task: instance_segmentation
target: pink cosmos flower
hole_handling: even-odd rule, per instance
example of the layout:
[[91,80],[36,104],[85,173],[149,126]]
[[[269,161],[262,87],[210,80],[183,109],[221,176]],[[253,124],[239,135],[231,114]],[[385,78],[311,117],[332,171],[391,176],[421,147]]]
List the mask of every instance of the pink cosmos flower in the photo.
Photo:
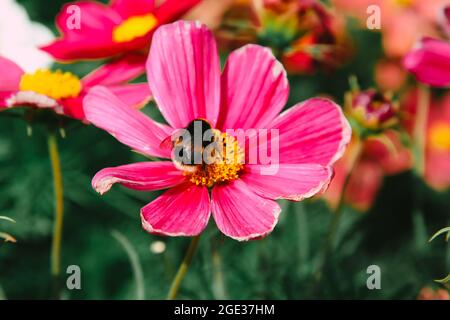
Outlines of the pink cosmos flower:
[[201,0],[165,0],[160,6],[155,6],[154,0],[113,0],[107,5],[93,1],[78,1],[64,5],[56,19],[57,26],[62,34],[61,38],[42,48],[56,59],[66,61],[70,60],[106,58],[132,51],[147,49],[154,32],[159,26],[176,20],[197,4]]
[[0,110],[17,106],[34,106],[40,108],[51,108],[56,112],[80,120],[85,120],[82,102],[90,88],[97,85],[106,86],[128,105],[138,107],[142,106],[152,97],[147,84],[132,84],[126,83],[145,73],[145,55],[129,55],[121,59],[114,61],[101,67],[85,77],[80,79],[71,73],[58,70],[54,72],[47,69],[39,69],[33,73],[26,73],[22,68],[12,61],[0,56]]
[[187,127],[196,119],[209,122],[237,152],[249,151],[253,146],[243,146],[232,136],[227,134],[227,129],[267,128],[279,130],[279,156],[278,171],[272,175],[261,175],[262,163],[250,164],[236,162],[203,164],[194,172],[182,169],[170,160],[137,163],[104,169],[97,173],[92,182],[93,188],[102,194],[108,191],[114,183],[118,183],[132,189],[148,191],[162,189],[170,189],[141,209],[142,227],[150,233],[172,236],[195,236],[203,231],[212,215],[218,227],[225,235],[241,241],[258,238],[269,234],[276,225],[281,210],[275,199],[285,199],[299,201],[326,189],[332,177],[331,165],[342,156],[351,136],[351,129],[339,106],[326,99],[315,98],[296,105],[287,111],[280,114],[288,98],[289,86],[284,68],[276,59],[269,49],[256,45],[247,45],[230,54],[225,69],[221,75],[216,43],[211,32],[201,23],[180,21],[159,28],[154,36],[147,64],[147,70],[150,87],[158,106],[168,125],[157,123],[137,110],[128,107],[105,88],[99,87],[93,88],[85,99],[84,108],[88,120],[113,135],[116,139],[145,155],[169,159],[172,151],[160,145],[175,131]]
[[406,69],[415,75],[418,81],[437,87],[445,87],[450,85],[450,43],[445,41],[429,38],[423,38],[420,42],[405,58],[403,62]]

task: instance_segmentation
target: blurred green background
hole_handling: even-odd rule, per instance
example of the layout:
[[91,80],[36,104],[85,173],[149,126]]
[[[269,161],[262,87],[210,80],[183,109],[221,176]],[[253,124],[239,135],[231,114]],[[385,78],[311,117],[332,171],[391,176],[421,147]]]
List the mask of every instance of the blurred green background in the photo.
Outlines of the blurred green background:
[[[450,246],[441,237],[431,243],[426,242],[434,232],[450,224],[450,192],[440,194],[433,191],[411,172],[387,178],[373,208],[368,213],[358,213],[346,207],[331,255],[327,261],[321,281],[316,280],[315,271],[320,262],[325,236],[333,214],[322,200],[310,200],[299,203],[281,202],[283,209],[280,221],[272,234],[263,240],[240,243],[220,235],[212,220],[201,238],[199,248],[179,294],[179,298],[194,299],[317,299],[414,299],[423,286],[436,286],[432,281],[446,276],[450,269]],[[77,265],[81,267],[82,290],[63,291],[63,297],[69,299],[135,299],[139,290],[144,290],[146,299],[162,299],[166,297],[170,282],[188,246],[189,239],[159,237],[147,234],[140,226],[139,209],[156,197],[159,193],[136,192],[117,186],[102,198],[93,191],[90,184],[91,178],[101,168],[143,160],[103,131],[92,127],[68,122],[66,129],[67,138],[59,140],[65,186],[65,214],[62,257],[63,279],[68,265]],[[19,242],[0,244],[0,296],[10,299],[25,298],[49,298],[51,284],[50,269],[50,250],[53,219],[53,189],[46,142],[46,129],[33,124],[33,136],[27,136],[27,122],[2,114],[0,118],[0,215],[6,215],[16,220],[16,225],[0,221],[0,229],[13,234]],[[357,50],[356,55],[348,65],[334,73],[291,78],[291,97],[288,105],[319,94],[332,95],[339,103],[348,87],[347,80],[352,73],[357,75],[363,88],[373,85],[373,66],[382,55],[379,34],[354,29],[349,26]],[[53,20],[63,1],[20,0],[33,20],[41,22],[54,29]],[[139,258],[144,280],[137,287],[131,262],[124,248],[112,234],[114,230],[126,238]],[[374,264],[381,267],[381,290],[367,290],[367,267]],[[89,62],[62,67],[82,76],[96,66]],[[155,254],[149,248],[154,241],[163,241],[167,246],[163,254]],[[153,105],[148,105],[145,110],[150,116],[159,117]]]

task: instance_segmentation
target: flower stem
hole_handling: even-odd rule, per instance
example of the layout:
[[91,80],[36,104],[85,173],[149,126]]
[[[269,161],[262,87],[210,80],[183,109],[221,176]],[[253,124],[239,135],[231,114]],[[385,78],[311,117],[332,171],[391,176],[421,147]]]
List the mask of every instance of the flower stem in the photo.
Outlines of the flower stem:
[[51,274],[56,282],[59,278],[61,267],[61,245],[63,222],[64,207],[63,206],[63,189],[61,168],[60,157],[58,149],[57,139],[55,133],[50,132],[48,136],[48,147],[52,170],[54,187],[55,207],[55,218],[51,254]]
[[192,238],[185,256],[182,263],[179,268],[176,275],[171,284],[169,292],[167,296],[167,300],[175,300],[177,296],[178,291],[182,281],[190,265],[195,252],[199,242],[200,236],[197,236]]
[[214,295],[216,299],[221,300],[226,300],[226,291],[224,279],[222,269],[222,264],[220,255],[216,244],[213,244],[212,251],[212,269],[213,273],[212,290]]
[[336,208],[331,222],[328,230],[320,263],[316,273],[316,280],[320,280],[322,276],[323,270],[329,255],[331,253],[341,217],[342,215],[344,205],[346,192],[348,188],[354,170],[361,156],[363,148],[363,142],[360,138],[356,138],[355,143],[354,149],[352,150],[348,172],[345,179],[341,192],[338,204]]
[[423,85],[419,85],[418,99],[416,115],[413,136],[415,143],[415,152],[416,152],[414,169],[419,176],[423,176],[425,172],[425,160],[426,138],[426,132],[428,119],[430,99],[430,87]]

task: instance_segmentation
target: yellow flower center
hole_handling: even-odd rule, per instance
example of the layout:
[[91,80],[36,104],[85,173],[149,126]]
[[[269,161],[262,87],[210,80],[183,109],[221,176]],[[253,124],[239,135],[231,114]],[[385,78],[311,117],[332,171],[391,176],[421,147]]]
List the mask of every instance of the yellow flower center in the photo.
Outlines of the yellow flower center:
[[394,2],[397,6],[404,7],[408,7],[412,5],[414,0],[394,0]]
[[447,123],[438,123],[431,128],[429,134],[429,140],[430,148],[441,151],[450,151],[450,125]]
[[23,75],[20,82],[20,91],[30,91],[47,96],[56,100],[66,98],[78,96],[82,89],[82,84],[78,77],[69,72],[63,72],[60,70],[53,72],[47,69],[38,69],[35,73]]
[[221,151],[217,153],[212,151],[208,158],[207,164],[198,165],[195,171],[185,171],[184,174],[193,184],[210,187],[217,183],[221,183],[237,179],[244,168],[244,160],[245,155],[243,151],[239,146],[237,140],[233,137],[221,132],[217,130],[214,130],[215,142],[220,142],[219,144]]
[[113,33],[113,41],[117,43],[126,42],[131,41],[137,38],[144,36],[154,28],[155,28],[158,22],[156,18],[153,14],[145,14],[147,15],[135,16],[131,17],[126,20],[119,25],[114,28]]

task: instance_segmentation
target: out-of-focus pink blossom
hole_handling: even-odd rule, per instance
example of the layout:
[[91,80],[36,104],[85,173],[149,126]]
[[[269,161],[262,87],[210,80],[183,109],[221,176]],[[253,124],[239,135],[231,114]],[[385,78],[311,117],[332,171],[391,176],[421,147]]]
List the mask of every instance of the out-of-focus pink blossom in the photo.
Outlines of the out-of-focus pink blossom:
[[367,9],[371,6],[375,5],[380,8],[381,18],[381,29],[379,30],[383,35],[383,46],[387,56],[393,58],[401,58],[408,52],[421,37],[428,36],[436,37],[439,33],[437,21],[443,7],[450,4],[450,0],[407,0],[403,1],[395,0],[332,0],[332,2],[337,9],[345,12],[359,19],[363,27],[366,28],[366,22],[369,16]]
[[[430,104],[425,141],[425,180],[430,186],[439,191],[445,190],[450,187],[450,94],[446,94],[442,97],[438,98],[433,98]],[[418,96],[416,91],[411,91],[406,96],[402,107],[405,111],[405,125],[409,131],[413,131]]]
[[375,80],[378,88],[385,91],[396,91],[402,88],[407,78],[407,73],[398,61],[386,60],[382,60],[377,63],[375,67]]
[[450,42],[429,38],[423,38],[417,45],[405,58],[403,62],[406,69],[410,72],[414,74],[418,81],[437,87],[446,87],[450,85]]
[[[350,180],[344,196],[344,201],[359,211],[367,211],[372,205],[382,185],[385,176],[398,174],[411,168],[412,162],[411,152],[401,144],[397,133],[393,131],[385,132],[383,140],[375,139],[365,140],[361,156],[351,174]],[[342,159],[335,164],[335,176],[328,190],[324,195],[325,200],[335,209],[338,204],[346,178],[349,173],[353,154],[356,148],[355,141],[349,145],[348,150]]]

